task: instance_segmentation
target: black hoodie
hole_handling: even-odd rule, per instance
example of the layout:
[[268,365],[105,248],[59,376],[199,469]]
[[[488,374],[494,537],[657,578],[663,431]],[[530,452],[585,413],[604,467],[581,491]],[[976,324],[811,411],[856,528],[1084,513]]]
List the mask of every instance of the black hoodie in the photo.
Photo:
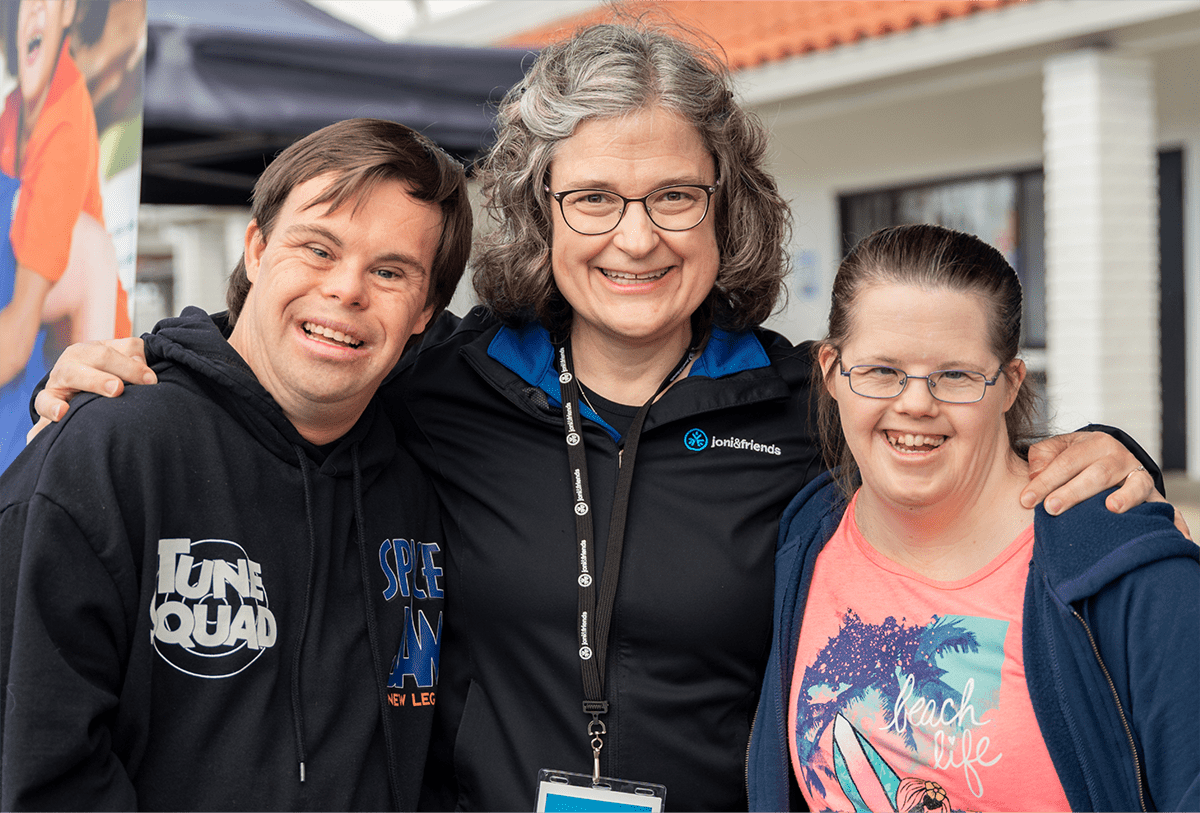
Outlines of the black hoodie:
[[0,479],[0,677],[6,697],[0,722],[0,807],[68,809],[411,809],[417,800],[435,699],[442,610],[442,537],[437,499],[374,403],[342,439],[319,449],[302,438],[204,313],[191,309],[162,325],[146,342],[161,384],[129,388],[121,399],[78,398],[63,421],[42,433]]

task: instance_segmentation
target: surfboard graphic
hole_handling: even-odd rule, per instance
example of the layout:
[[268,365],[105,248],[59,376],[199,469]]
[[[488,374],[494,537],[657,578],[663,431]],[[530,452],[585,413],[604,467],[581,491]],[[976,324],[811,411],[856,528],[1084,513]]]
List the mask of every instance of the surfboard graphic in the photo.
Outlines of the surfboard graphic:
[[897,811],[895,802],[901,779],[876,750],[843,715],[837,714],[833,724],[833,756],[835,772],[842,791],[854,806],[855,811]]

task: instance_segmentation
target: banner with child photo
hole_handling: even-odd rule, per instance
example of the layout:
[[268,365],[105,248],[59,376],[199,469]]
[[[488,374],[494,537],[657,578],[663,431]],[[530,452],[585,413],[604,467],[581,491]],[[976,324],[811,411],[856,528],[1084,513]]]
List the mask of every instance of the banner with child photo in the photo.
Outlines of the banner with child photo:
[[68,343],[131,335],[128,294],[134,282],[140,169],[142,96],[146,34],[145,0],[9,0],[2,5],[5,72],[1,86],[4,102],[0,118],[0,321],[0,472],[21,452],[30,423],[27,404],[34,387]]

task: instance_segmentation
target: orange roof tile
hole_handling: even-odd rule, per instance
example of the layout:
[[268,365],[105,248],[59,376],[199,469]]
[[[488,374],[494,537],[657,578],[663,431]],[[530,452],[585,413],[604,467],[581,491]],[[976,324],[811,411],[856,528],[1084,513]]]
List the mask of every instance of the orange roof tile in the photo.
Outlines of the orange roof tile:
[[[706,33],[723,48],[728,65],[735,71],[872,38],[876,38],[920,26],[937,25],[943,21],[1029,0],[633,0],[622,7],[635,16],[650,9]],[[565,37],[580,27],[613,19],[614,9],[604,6],[509,37],[497,45],[538,47]]]

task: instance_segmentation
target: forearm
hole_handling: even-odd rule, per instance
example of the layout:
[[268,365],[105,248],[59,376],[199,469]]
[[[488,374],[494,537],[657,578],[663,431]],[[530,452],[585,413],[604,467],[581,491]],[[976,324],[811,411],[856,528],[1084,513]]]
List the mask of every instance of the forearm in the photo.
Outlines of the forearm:
[[73,231],[69,259],[64,274],[49,292],[42,310],[43,320],[49,322],[69,317],[71,326],[70,341],[75,342],[113,338],[118,284],[118,263],[112,239],[96,219],[85,213],[81,213]]
[[[153,338],[147,345],[140,337],[70,345],[60,356],[51,372],[37,387],[31,405],[31,418],[36,425],[34,434],[44,426],[38,417],[53,421],[61,419],[68,409],[68,401],[78,393],[90,392],[109,397],[120,396],[125,383],[154,384],[158,378],[146,363],[157,361]],[[227,321],[222,313],[211,317],[197,309],[188,308],[181,316],[161,320],[151,333],[156,333],[165,328],[211,319],[227,338]]]
[[0,347],[4,348],[0,356],[0,386],[16,377],[27,364],[35,346],[37,334],[41,326],[43,305],[52,286],[51,282],[30,269],[17,265],[12,301],[0,311]]

